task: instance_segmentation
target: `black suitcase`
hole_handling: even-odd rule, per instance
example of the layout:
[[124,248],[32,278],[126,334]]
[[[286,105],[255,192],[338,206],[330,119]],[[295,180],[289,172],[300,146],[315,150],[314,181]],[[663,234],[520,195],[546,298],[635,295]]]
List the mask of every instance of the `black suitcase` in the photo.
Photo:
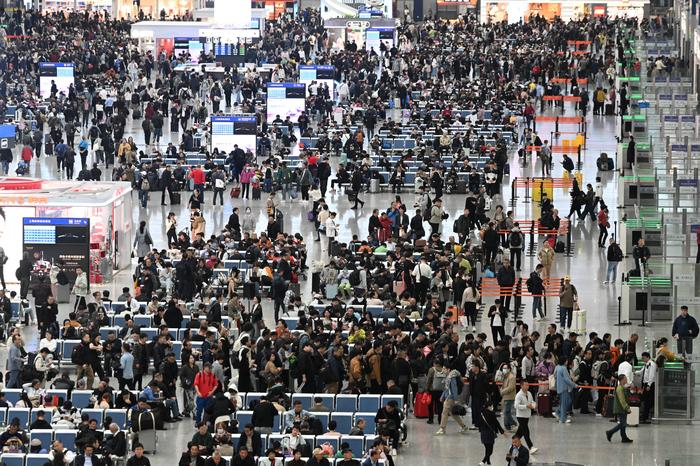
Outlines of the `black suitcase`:
[[179,130],[178,126],[178,122],[177,118],[171,118],[170,127],[170,131],[172,132],[176,132],[176,134]]
[[171,196],[171,204],[174,205],[180,205],[181,203],[181,193],[179,192],[173,192]]
[[614,104],[610,103],[612,104],[605,104],[605,115],[610,115],[608,116],[614,115]]
[[54,151],[54,147],[53,142],[47,142],[46,144],[45,142],[45,147],[44,151],[46,155],[53,155]]
[[321,291],[321,273],[319,272],[316,272],[312,273],[312,292],[315,293],[320,293]]
[[261,189],[259,188],[252,188],[252,198],[253,200],[257,200],[261,199]]

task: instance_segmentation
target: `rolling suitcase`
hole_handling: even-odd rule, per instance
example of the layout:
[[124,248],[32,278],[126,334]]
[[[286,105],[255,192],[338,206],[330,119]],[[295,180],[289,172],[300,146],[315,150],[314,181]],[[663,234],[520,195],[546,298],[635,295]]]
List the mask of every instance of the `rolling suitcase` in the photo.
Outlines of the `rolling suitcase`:
[[319,272],[315,272],[313,273],[312,274],[312,293],[316,293],[320,292],[321,288],[320,283],[321,273]]
[[467,182],[462,180],[458,180],[456,184],[456,193],[459,194],[466,194],[467,192]]
[[370,192],[373,193],[378,193],[380,190],[380,182],[379,178],[372,178],[370,181]]
[[605,115],[610,116],[614,115],[615,114],[614,109],[614,104],[610,103],[611,104],[605,104]]
[[630,412],[627,416],[627,426],[635,426],[635,427],[639,425],[640,413],[640,408],[637,406],[631,406],[630,408]]
[[425,392],[416,394],[414,406],[414,416],[417,418],[429,418],[429,407],[432,402],[432,397],[430,393]]
[[261,199],[261,189],[258,187],[253,187],[252,190],[252,198],[253,200],[257,200]]
[[171,204],[174,205],[180,205],[181,203],[181,193],[179,192],[173,192],[171,196]]
[[602,413],[603,417],[607,417],[609,418],[613,417],[614,401],[614,395],[610,394],[606,395],[605,396],[603,402],[603,409]]
[[537,397],[537,410],[538,414],[544,417],[552,417],[552,404],[550,395],[547,393],[539,393]]

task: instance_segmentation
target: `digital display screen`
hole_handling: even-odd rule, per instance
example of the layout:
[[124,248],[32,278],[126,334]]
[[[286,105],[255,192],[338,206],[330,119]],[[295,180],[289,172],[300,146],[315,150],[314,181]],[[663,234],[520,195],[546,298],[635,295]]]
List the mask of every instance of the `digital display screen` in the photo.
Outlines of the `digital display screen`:
[[370,28],[366,30],[365,48],[368,52],[373,49],[376,53],[380,52],[382,42],[389,50],[394,44],[395,28]]
[[272,122],[278,114],[283,121],[288,117],[294,122],[297,122],[298,118],[305,109],[306,83],[267,83],[267,121]]
[[40,78],[40,93],[42,98],[47,98],[51,97],[51,89],[54,82],[57,89],[57,94],[62,92],[67,96],[70,85],[74,84],[74,63],[55,63],[43,62],[39,64]]
[[49,268],[59,259],[65,263],[65,271],[70,281],[74,281],[76,276],[76,268],[81,267],[84,271],[89,272],[90,242],[90,221],[86,218],[25,218],[23,220],[23,251],[29,255],[35,265],[39,264]]
[[336,70],[334,66],[330,65],[299,65],[299,82],[304,83],[308,86],[314,81],[326,84],[329,88],[330,97],[333,97],[335,88],[335,74]]
[[211,133],[211,141],[212,149],[217,148],[221,151],[229,152],[234,150],[235,145],[247,152],[249,150],[254,154],[256,153],[257,133],[257,118],[254,116],[212,116],[211,119],[212,128]]
[[200,54],[204,51],[204,42],[198,37],[174,37],[174,53],[177,58],[184,53],[188,53],[190,57],[189,63],[199,63]]
[[16,128],[14,124],[2,124],[0,127],[0,149],[11,149],[15,147],[16,133]]

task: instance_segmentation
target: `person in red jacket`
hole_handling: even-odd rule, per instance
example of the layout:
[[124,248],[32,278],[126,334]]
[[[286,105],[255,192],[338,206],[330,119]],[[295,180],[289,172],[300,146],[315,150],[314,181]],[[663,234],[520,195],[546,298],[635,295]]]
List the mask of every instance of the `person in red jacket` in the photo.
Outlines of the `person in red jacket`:
[[200,203],[204,203],[204,192],[206,180],[206,175],[201,165],[198,165],[192,169],[189,176],[193,181],[194,185],[194,189],[199,189],[199,199]]
[[29,145],[25,145],[21,153],[21,159],[29,166],[31,159],[32,161],[33,155],[33,151],[31,146]]
[[606,242],[608,235],[609,222],[608,211],[608,207],[602,207],[599,211],[597,217],[597,221],[599,228],[600,232],[599,237],[598,244],[600,248],[605,248]]
[[195,423],[201,422],[203,411],[207,408],[218,385],[218,381],[212,371],[210,363],[204,363],[203,369],[196,374],[193,384],[196,392],[196,408]]

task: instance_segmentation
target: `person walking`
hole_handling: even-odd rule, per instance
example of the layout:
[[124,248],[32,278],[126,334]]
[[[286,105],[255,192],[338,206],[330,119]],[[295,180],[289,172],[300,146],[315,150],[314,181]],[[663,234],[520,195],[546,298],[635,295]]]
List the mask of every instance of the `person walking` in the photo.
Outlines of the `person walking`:
[[537,256],[540,263],[543,267],[542,274],[543,278],[549,278],[551,275],[551,268],[554,261],[555,253],[548,239],[545,239],[542,245],[542,247],[538,252]]
[[217,167],[211,176],[211,180],[213,187],[214,194],[213,195],[213,203],[212,205],[216,206],[216,201],[218,195],[222,207],[224,204],[223,197],[223,193],[225,189],[226,185],[225,174],[222,167]]
[[617,270],[619,264],[624,258],[624,254],[620,247],[616,242],[615,237],[609,239],[609,245],[607,251],[607,266],[606,277],[603,283],[606,284],[610,283],[614,284],[616,282]]
[[460,384],[461,373],[457,370],[455,366],[451,368],[447,365],[445,365],[442,372],[446,374],[444,381],[444,389],[439,399],[443,404],[443,408],[439,430],[436,433],[436,435],[443,435],[446,433],[447,421],[451,415],[461,427],[460,433],[467,433],[468,429],[461,417],[452,412],[459,398],[461,382]]
[[481,297],[481,296],[478,290],[474,285],[472,281],[469,281],[462,295],[461,307],[464,311],[467,321],[467,328],[470,324],[472,328],[472,332],[476,333],[477,302],[478,303]]
[[672,337],[677,340],[677,353],[685,355],[693,353],[693,341],[698,335],[698,324],[695,318],[689,315],[689,311],[688,306],[684,305],[680,309],[680,313],[673,322],[672,331]]
[[529,428],[529,421],[533,411],[536,407],[532,394],[529,390],[529,384],[527,380],[523,380],[520,385],[520,389],[515,397],[514,403],[516,411],[516,419],[518,423],[518,428],[515,435],[524,439],[529,449],[529,453],[533,454],[537,452],[538,448],[534,447]]
[[560,404],[558,408],[558,421],[561,423],[571,423],[571,419],[567,417],[572,405],[572,392],[576,387],[576,385],[572,379],[567,364],[567,357],[561,356],[555,369],[554,373],[556,380],[556,390],[560,400]]
[[479,422],[478,426],[480,433],[480,438],[485,450],[484,456],[482,460],[479,464],[481,466],[490,465],[491,463],[490,458],[493,453],[493,450],[496,437],[500,434],[505,434],[504,430],[500,424],[496,415],[491,408],[491,404],[487,401],[482,408],[479,414]]
[[607,207],[604,207],[599,210],[597,217],[597,221],[599,229],[599,233],[598,244],[599,248],[604,248],[606,240],[608,236],[608,228],[610,227],[608,214],[609,212]]
[[524,236],[519,227],[519,222],[514,222],[513,227],[510,232],[508,238],[508,245],[510,249],[510,261],[515,267],[516,271],[521,271],[521,262],[522,252],[524,241]]
[[75,300],[74,307],[73,311],[75,312],[80,309],[87,307],[86,297],[88,293],[88,280],[87,273],[83,271],[81,267],[76,267],[76,279],[73,287],[72,292],[75,296]]
[[578,299],[578,294],[575,286],[571,284],[571,280],[568,275],[564,277],[564,281],[561,286],[559,291],[560,303],[560,327],[562,332],[566,333],[571,327],[574,307]]
[[505,339],[506,332],[505,331],[505,324],[507,320],[507,311],[501,304],[500,299],[496,299],[494,305],[488,310],[488,317],[490,320],[490,324],[494,346]]
[[142,220],[139,225],[139,227],[136,231],[134,241],[134,256],[140,259],[144,257],[148,254],[153,243],[151,236],[146,224],[146,221]]
[[500,395],[503,402],[503,406],[504,426],[506,430],[511,431],[517,424],[516,420],[513,418],[512,414],[516,392],[516,375],[511,369],[509,363],[505,362],[501,366],[500,371],[502,379],[502,385],[500,388]]
[[351,209],[358,209],[358,203],[361,204],[361,207],[364,207],[364,202],[359,197],[363,184],[363,179],[362,174],[360,168],[355,168],[351,180],[351,184],[352,194],[349,199],[351,202],[354,201],[354,203]]
[[11,345],[9,346],[6,367],[7,371],[6,384],[6,388],[20,388],[21,386],[20,373],[23,366],[23,362],[21,346],[21,335],[13,335]]
[[[533,321],[537,320],[542,321],[544,317],[542,309],[542,301],[545,289],[544,286],[544,282],[541,276],[545,267],[541,264],[538,264],[533,272],[531,272],[526,284],[527,290],[533,297],[532,309]],[[537,316],[539,312],[539,319]]]
[[614,392],[614,397],[613,414],[617,416],[618,423],[611,429],[605,432],[608,442],[611,442],[612,436],[619,431],[622,439],[622,443],[631,443],[634,441],[628,437],[626,433],[627,420],[627,416],[631,411],[627,389],[625,387],[627,384],[627,378],[624,374],[620,374],[617,376],[618,380],[618,384]]

